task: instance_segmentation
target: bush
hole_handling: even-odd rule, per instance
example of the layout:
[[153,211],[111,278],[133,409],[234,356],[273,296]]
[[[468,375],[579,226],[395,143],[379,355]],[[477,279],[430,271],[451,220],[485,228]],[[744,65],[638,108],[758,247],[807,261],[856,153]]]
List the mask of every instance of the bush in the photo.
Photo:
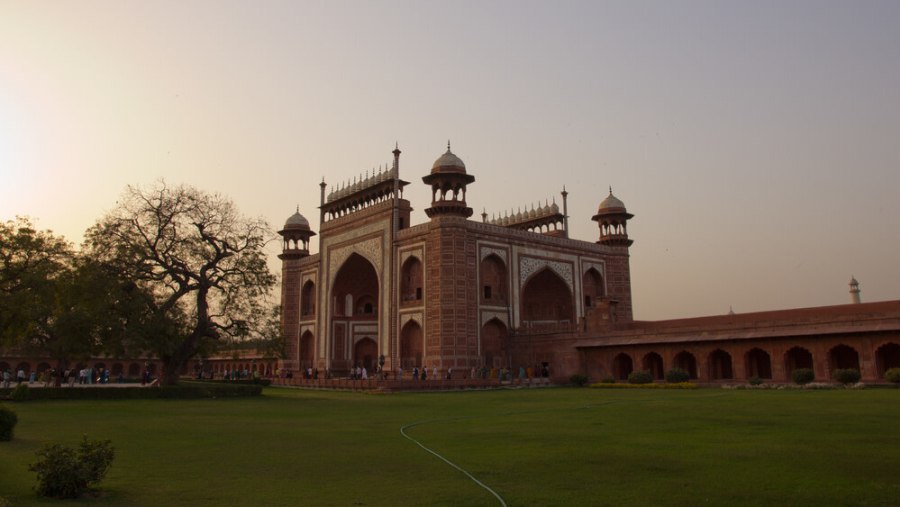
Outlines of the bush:
[[17,415],[11,410],[5,407],[0,406],[0,441],[10,441],[13,436],[13,430],[17,422]]
[[29,398],[29,394],[28,385],[24,382],[17,385],[12,391],[10,395],[10,399],[14,401],[24,401]]
[[648,371],[644,370],[640,370],[631,372],[628,376],[628,382],[631,384],[648,384],[653,382],[652,374]]
[[148,399],[171,398],[187,399],[255,396],[260,395],[263,389],[261,385],[241,384],[232,384],[205,382],[182,382],[176,386],[148,387],[131,387],[87,388],[52,387],[36,389],[31,389],[27,394],[28,400],[69,399]]
[[838,382],[845,385],[850,384],[854,384],[860,381],[861,375],[859,370],[855,369],[836,369],[833,373],[833,379]]
[[588,377],[584,375],[578,374],[573,374],[569,379],[570,383],[575,386],[580,387],[585,386],[588,382]]
[[615,384],[616,380],[612,377],[605,377],[599,381],[601,382],[599,383],[606,384]]
[[884,377],[886,381],[896,384],[900,384],[900,368],[891,368],[886,371]]
[[800,368],[794,370],[791,375],[793,382],[799,385],[804,385],[809,383],[813,381],[815,377],[813,369],[808,368]]
[[59,498],[78,498],[102,480],[114,458],[114,450],[110,441],[88,441],[86,434],[77,450],[57,444],[45,446],[36,453],[40,461],[29,466],[29,470],[37,473],[38,479],[37,493],[41,496]]
[[748,378],[748,382],[750,385],[757,386],[763,384],[764,380],[757,376],[756,376],[749,379]]
[[665,378],[667,383],[682,383],[690,381],[690,376],[688,372],[682,369],[678,368],[673,368],[666,372]]

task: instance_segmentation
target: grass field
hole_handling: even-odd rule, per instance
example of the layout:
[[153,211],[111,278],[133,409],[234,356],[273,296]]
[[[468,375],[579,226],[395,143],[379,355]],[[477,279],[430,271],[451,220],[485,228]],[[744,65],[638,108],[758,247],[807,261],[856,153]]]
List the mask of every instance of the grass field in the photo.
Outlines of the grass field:
[[0,443],[0,495],[16,505],[66,505],[70,503],[37,499],[33,494],[34,474],[26,470],[36,451],[45,442],[77,443],[83,434],[112,441],[118,453],[99,497],[75,502],[102,505],[154,506],[381,505],[499,505],[491,493],[401,435],[400,428],[421,421],[406,432],[495,490],[510,505],[900,505],[900,390],[770,391],[731,391],[707,389],[691,391],[622,391],[567,388],[455,393],[380,395],[268,388],[262,398],[216,400],[45,401],[10,405],[20,417],[13,442]]

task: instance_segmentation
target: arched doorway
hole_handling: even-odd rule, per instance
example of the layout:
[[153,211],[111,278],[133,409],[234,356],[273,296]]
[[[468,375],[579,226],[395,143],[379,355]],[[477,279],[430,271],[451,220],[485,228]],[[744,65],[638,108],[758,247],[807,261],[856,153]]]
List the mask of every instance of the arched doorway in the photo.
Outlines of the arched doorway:
[[663,360],[661,356],[653,351],[644,356],[642,363],[643,369],[650,372],[654,380],[662,380],[664,377],[664,369]]
[[301,369],[304,370],[313,367],[314,357],[314,337],[312,333],[307,330],[300,336],[299,357],[299,364]]
[[379,280],[375,268],[367,259],[356,253],[352,253],[341,266],[335,277],[329,299],[331,319],[329,344],[330,350],[327,354],[331,371],[338,374],[346,371],[355,366],[363,366],[355,363],[362,360],[362,356],[358,356],[356,346],[361,339],[367,338],[377,343],[377,325],[379,318]]
[[842,344],[836,346],[829,351],[829,365],[830,373],[837,369],[854,369],[858,371],[860,370],[859,356],[857,351],[848,345]]
[[526,327],[549,325],[571,324],[574,320],[572,295],[567,284],[551,269],[545,268],[527,281],[523,289],[522,304],[522,319]]
[[627,354],[621,353],[616,355],[613,361],[613,375],[616,380],[627,380],[629,375],[633,372],[633,359]]
[[747,352],[745,358],[746,370],[748,378],[772,379],[772,375],[771,360],[769,354],[761,349],[754,348]]
[[675,356],[674,361],[674,367],[683,370],[688,373],[690,379],[697,379],[697,365],[695,356],[691,353],[687,351],[682,351]]
[[409,320],[403,327],[401,331],[400,346],[400,364],[402,368],[409,370],[418,366],[422,366],[422,361],[424,346],[423,331],[420,325],[415,320]]
[[875,354],[877,375],[878,379],[883,379],[886,371],[893,368],[900,368],[900,345],[893,343],[886,343],[877,349]]
[[505,305],[507,302],[507,279],[506,266],[499,256],[494,254],[490,254],[481,261],[479,271],[481,286],[481,293],[480,295],[482,304],[495,305]]
[[423,300],[423,266],[421,261],[415,256],[410,256],[403,264],[401,268],[401,285],[400,289],[401,305],[410,306],[417,306],[421,304]]
[[377,344],[373,339],[366,337],[358,341],[354,347],[354,356],[353,361],[355,366],[363,367],[370,373],[375,372],[375,366],[377,363]]
[[732,358],[730,354],[720,349],[718,349],[710,353],[708,361],[709,363],[709,375],[711,380],[729,380],[733,378]]
[[315,316],[315,297],[316,293],[315,288],[315,284],[309,279],[303,286],[301,293],[301,315],[305,317]]
[[589,268],[584,274],[582,278],[582,287],[584,299],[584,305],[585,309],[592,308],[595,302],[603,297],[605,293],[605,289],[602,276],[595,268]]
[[507,328],[503,323],[496,319],[491,319],[482,327],[481,336],[482,354],[485,366],[489,368],[495,368],[509,366],[507,357],[508,349],[507,336],[508,338]]
[[810,351],[800,346],[789,349],[785,355],[785,368],[788,378],[790,379],[793,372],[797,369],[814,369],[814,364],[813,357]]

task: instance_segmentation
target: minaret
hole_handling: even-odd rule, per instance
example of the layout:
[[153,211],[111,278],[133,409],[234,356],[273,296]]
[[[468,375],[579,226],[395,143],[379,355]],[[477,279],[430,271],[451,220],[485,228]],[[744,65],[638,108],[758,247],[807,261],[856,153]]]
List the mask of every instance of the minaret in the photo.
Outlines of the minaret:
[[307,219],[300,214],[298,205],[296,213],[287,219],[283,229],[277,232],[283,239],[283,252],[278,256],[282,261],[282,299],[281,330],[285,345],[286,358],[283,362],[282,367],[288,370],[295,370],[300,367],[293,358],[296,358],[299,348],[299,341],[301,293],[300,264],[301,260],[309,255],[309,240],[316,233],[311,230]]
[[850,287],[851,301],[852,304],[861,304],[860,295],[859,282],[852,275],[849,284]]
[[447,151],[434,162],[431,173],[423,178],[423,182],[431,186],[432,190],[432,205],[424,211],[430,219],[439,216],[460,216],[464,218],[472,217],[473,210],[467,206],[465,198],[467,185],[475,181],[474,176],[467,174],[465,165],[461,159],[451,152],[450,144],[448,140]]

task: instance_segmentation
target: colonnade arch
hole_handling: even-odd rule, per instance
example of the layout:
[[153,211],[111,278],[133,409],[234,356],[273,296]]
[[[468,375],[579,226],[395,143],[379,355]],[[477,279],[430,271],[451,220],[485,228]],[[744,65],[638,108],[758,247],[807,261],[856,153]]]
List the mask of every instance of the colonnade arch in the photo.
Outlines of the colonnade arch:
[[877,348],[875,353],[876,365],[876,371],[879,378],[883,378],[886,371],[893,368],[900,368],[900,347],[897,343],[889,342]]

